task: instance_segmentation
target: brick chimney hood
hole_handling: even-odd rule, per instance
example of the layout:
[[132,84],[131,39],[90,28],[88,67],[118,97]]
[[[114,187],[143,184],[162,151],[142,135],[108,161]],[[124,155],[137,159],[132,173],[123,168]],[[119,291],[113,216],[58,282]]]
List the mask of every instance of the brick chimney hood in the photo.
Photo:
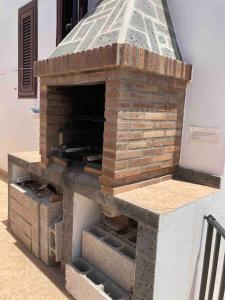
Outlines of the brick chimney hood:
[[[41,164],[46,169],[52,162],[52,149],[63,144],[59,138],[59,133],[67,127],[77,115],[75,111],[83,108],[82,103],[92,103],[92,114],[98,114],[102,113],[101,118],[104,122],[104,130],[95,133],[90,136],[99,137],[101,151],[102,163],[98,182],[105,193],[114,194],[121,192],[127,184],[129,189],[137,183],[143,184],[149,180],[173,174],[179,161],[185,97],[187,83],[191,78],[191,66],[183,63],[180,54],[167,5],[165,0],[101,0],[80,22],[53,52],[49,58],[35,63],[35,74],[40,77],[40,112],[40,142]],[[79,127],[88,135],[87,127]],[[71,139],[66,146],[73,144]],[[100,103],[104,104],[103,110]]]

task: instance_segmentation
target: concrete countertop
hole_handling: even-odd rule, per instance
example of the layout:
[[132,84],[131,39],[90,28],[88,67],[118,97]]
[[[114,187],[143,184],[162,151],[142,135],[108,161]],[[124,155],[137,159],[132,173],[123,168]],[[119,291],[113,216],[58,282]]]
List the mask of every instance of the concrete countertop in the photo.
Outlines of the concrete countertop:
[[126,202],[131,203],[138,206],[148,210],[159,215],[168,213],[202,198],[207,196],[218,191],[217,189],[206,186],[171,179],[164,182],[157,183],[146,187],[119,194],[117,197]]
[[24,166],[28,166],[27,167],[31,164],[36,164],[40,162],[41,162],[41,155],[40,157],[39,151],[30,151],[28,152],[10,153],[8,156],[10,162],[22,167]]
[[[139,188],[113,196],[109,196],[101,192],[101,188],[98,182],[98,178],[96,176],[84,173],[81,167],[74,166],[58,171],[58,167],[53,164],[45,171],[40,169],[39,165],[40,159],[39,152],[23,152],[23,153],[9,154],[9,161],[14,164],[32,171],[46,179],[52,179],[53,177],[57,177],[59,182],[63,182],[64,188],[68,188],[84,196],[100,203],[110,205],[115,207],[122,213],[138,221],[156,226],[160,215],[170,213],[184,206],[192,203],[219,191],[217,189],[210,187],[178,180],[170,179],[166,181],[153,184],[145,187]],[[58,178],[60,176],[62,176],[62,181]],[[31,167],[35,165],[35,169]]]

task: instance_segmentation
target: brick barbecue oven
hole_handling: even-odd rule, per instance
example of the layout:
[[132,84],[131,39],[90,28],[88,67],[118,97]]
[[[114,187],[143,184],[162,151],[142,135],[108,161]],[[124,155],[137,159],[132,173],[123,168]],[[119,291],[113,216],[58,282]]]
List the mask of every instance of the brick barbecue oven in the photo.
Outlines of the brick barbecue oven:
[[97,161],[91,164],[84,170],[96,169],[103,192],[110,194],[120,193],[124,186],[172,174],[179,160],[183,116],[186,85],[191,76],[191,67],[181,62],[181,58],[166,3],[160,5],[161,1],[156,1],[158,5],[154,5],[149,1],[103,1],[85,17],[56,49],[47,60],[41,61],[36,64],[36,73],[41,79],[41,109],[40,152],[43,167],[47,167],[52,160],[53,150],[58,147],[62,158],[62,146],[69,148],[79,148],[69,156],[72,158],[63,162],[70,163],[83,156],[97,156]]
[[[182,62],[168,8],[165,0],[101,0],[80,22],[53,52],[48,59],[35,63],[35,73],[40,79],[40,162],[28,165],[29,174],[35,174],[35,179],[54,184],[62,199],[62,223],[50,224],[50,237],[56,232],[56,227],[61,229],[61,251],[58,259],[66,273],[66,288],[77,300],[84,299],[153,299],[157,235],[159,219],[157,213],[149,207],[150,203],[139,194],[145,188],[146,198],[151,197],[157,183],[168,181],[176,189],[176,183],[170,181],[179,162],[186,87],[191,77],[191,66]],[[11,173],[16,171],[12,168],[16,158],[11,158]],[[54,244],[50,238],[50,246],[53,252]]]

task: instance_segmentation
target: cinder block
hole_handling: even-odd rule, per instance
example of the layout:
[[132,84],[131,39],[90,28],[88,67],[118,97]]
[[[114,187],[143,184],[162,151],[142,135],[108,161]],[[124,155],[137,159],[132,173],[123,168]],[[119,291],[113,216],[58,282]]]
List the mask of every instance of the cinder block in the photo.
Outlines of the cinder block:
[[32,252],[35,256],[39,258],[40,256],[40,241],[39,243],[40,235],[40,201],[34,200],[33,199],[32,214]]
[[124,242],[128,244],[132,247],[136,247],[137,233],[137,229],[134,228],[130,226],[127,228],[119,232],[116,232],[112,230],[109,230],[102,222],[100,225],[101,229],[102,228],[107,231],[108,231],[113,235]]
[[[9,205],[10,209],[9,213],[10,223],[13,222],[20,228],[18,222],[18,218],[16,218],[15,213],[12,217],[11,211],[12,210],[20,217],[25,221],[31,225],[31,233],[29,234],[25,233],[31,238],[31,250],[34,255],[39,258],[39,211],[40,201],[34,191],[27,187],[22,187],[15,184],[10,184],[9,189],[10,196],[9,199]],[[24,231],[26,228],[26,222],[24,225]],[[21,225],[22,220],[20,220]]]
[[131,292],[133,289],[135,274],[135,250],[131,247],[105,230],[104,230],[98,226],[95,226],[86,231],[83,231],[82,248],[82,256],[108,276],[115,282],[128,292]]
[[10,209],[10,222],[13,222],[15,226],[16,226],[18,230],[22,231],[24,234],[30,238],[31,238],[32,234],[32,226],[22,218],[18,215],[17,214],[13,209]]
[[28,190],[22,187],[17,185],[18,184],[10,184],[9,187],[9,192],[11,197],[15,199],[22,205],[28,209],[31,209],[32,207],[32,200],[31,196],[27,195]]
[[61,216],[55,220],[53,224],[50,225],[49,230],[49,255],[54,257],[56,262],[61,262],[62,256],[62,216]]
[[18,229],[17,225],[12,222],[11,223],[11,229],[16,236],[28,249],[29,250],[31,251],[31,240],[25,233]]
[[131,299],[129,294],[119,287],[104,274],[94,267],[92,265],[82,258],[78,258],[72,265],[66,264],[66,288],[69,293],[77,300],[110,300],[114,299],[121,300],[126,300]]
[[55,263],[55,259],[52,258],[49,254],[49,227],[53,222],[56,218],[62,215],[63,205],[62,201],[58,202],[50,203],[46,197],[45,202],[43,198],[40,207],[40,255],[41,259],[45,264],[50,265]]
[[[10,184],[9,189],[9,205],[10,209],[9,212],[10,224],[13,223],[18,227],[15,233],[21,240],[26,242],[26,244],[29,244],[24,237],[23,239],[19,236],[23,236],[23,232],[29,237],[31,238],[31,250],[33,254],[37,257],[41,257],[42,261],[48,265],[54,262],[49,256],[49,237],[48,229],[50,224],[60,215],[62,215],[62,201],[53,203],[49,202],[47,196],[41,198],[37,196],[37,192],[33,191],[31,188],[18,186],[17,184]],[[57,232],[57,236],[59,236],[60,227],[56,227]],[[28,229],[27,223],[31,226]],[[18,231],[22,231],[21,233]]]
[[18,201],[11,197],[9,197],[10,205],[9,205],[11,209],[12,209],[19,215],[23,218],[29,223],[31,224],[32,222],[32,211],[31,211],[19,203]]
[[121,215],[120,211],[118,211],[115,207],[104,204],[105,205],[102,205],[104,215],[106,215],[108,217],[113,218],[111,217],[116,217],[120,215]]

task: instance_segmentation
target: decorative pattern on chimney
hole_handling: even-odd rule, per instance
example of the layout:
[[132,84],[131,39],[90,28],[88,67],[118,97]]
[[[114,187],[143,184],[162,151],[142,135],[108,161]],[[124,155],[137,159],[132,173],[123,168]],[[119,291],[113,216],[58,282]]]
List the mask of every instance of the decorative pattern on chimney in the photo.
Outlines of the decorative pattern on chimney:
[[81,20],[78,24],[72,31],[53,52],[50,57],[51,58],[83,51],[102,47],[116,43],[123,44],[128,44],[171,58],[181,60],[181,56],[175,35],[166,0],[102,0],[91,10],[85,18]]

